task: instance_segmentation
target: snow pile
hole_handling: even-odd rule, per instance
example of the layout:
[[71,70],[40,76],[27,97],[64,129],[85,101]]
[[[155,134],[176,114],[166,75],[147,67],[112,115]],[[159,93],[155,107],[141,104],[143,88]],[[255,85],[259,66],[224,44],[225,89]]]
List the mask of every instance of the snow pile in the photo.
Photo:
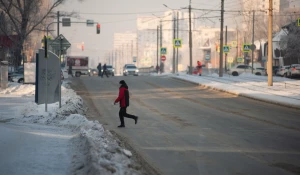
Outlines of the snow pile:
[[23,85],[19,83],[10,82],[8,85],[8,88],[0,90],[0,94],[13,95],[19,96],[20,95],[25,95],[30,96],[35,94],[35,87],[32,85]]
[[286,106],[300,108],[300,95],[299,91],[300,87],[300,81],[281,77],[273,77],[273,86],[268,86],[268,76],[260,76],[254,75],[250,73],[244,73],[239,76],[233,76],[225,74],[220,78],[218,74],[214,73],[206,76],[198,76],[194,75],[180,74],[174,77],[208,87],[218,90],[228,92],[234,94],[243,96],[264,101],[271,103],[278,104]]
[[12,95],[19,95],[22,99],[21,95],[31,96],[30,101],[23,106],[18,108],[17,113],[21,114],[15,116],[22,116],[19,118],[14,118],[11,122],[36,123],[42,125],[58,126],[59,127],[67,128],[73,131],[75,135],[79,135],[76,142],[74,140],[74,143],[80,150],[73,155],[72,166],[71,170],[72,174],[83,174],[81,175],[90,174],[141,174],[140,169],[142,167],[131,159],[132,155],[130,151],[125,149],[120,146],[120,141],[115,139],[111,133],[103,128],[103,126],[97,121],[90,121],[84,116],[85,112],[83,101],[72,89],[69,89],[67,84],[63,84],[62,91],[62,106],[60,109],[58,102],[53,104],[48,104],[48,112],[45,112],[45,105],[38,105],[33,102],[34,100],[34,85],[22,85],[10,84],[9,88],[0,92],[6,94],[8,92]]

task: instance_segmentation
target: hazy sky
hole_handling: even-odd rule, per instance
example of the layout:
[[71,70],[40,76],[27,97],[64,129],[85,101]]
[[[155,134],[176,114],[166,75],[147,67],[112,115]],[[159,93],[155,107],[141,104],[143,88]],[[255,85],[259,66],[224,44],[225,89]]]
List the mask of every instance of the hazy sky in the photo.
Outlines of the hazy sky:
[[[58,9],[61,11],[74,11],[79,12],[81,19],[71,19],[74,21],[86,21],[87,18],[101,23],[101,35],[96,35],[96,27],[88,27],[84,24],[72,24],[72,27],[67,28],[65,27],[60,29],[60,32],[73,44],[72,51],[77,51],[76,54],[86,55],[95,58],[99,58],[102,62],[106,50],[111,50],[113,47],[113,34],[117,32],[136,31],[136,16],[141,15],[152,16],[152,12],[158,16],[163,14],[163,12],[169,10],[162,5],[165,4],[174,9],[178,9],[182,7],[187,7],[189,4],[189,0],[105,0],[107,1],[99,0],[83,0],[83,2],[79,2],[76,0],[68,0]],[[220,0],[199,0],[195,1],[192,1],[192,8],[220,9]],[[85,50],[76,49],[76,43],[81,43],[84,42]],[[238,0],[227,0],[229,1],[228,5],[234,6]],[[120,13],[138,13],[136,14],[124,14],[120,15]],[[211,14],[215,16],[219,14],[215,12]],[[214,26],[219,28],[219,23]],[[103,15],[108,12],[110,14]]]

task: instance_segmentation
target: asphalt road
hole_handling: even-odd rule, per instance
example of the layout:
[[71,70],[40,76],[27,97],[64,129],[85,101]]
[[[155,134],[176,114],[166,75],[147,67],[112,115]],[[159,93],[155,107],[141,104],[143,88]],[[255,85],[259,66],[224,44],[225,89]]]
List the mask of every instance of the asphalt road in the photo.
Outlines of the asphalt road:
[[[207,175],[227,175],[240,174],[271,175],[300,174],[300,110],[283,107],[212,90],[179,80],[167,77],[156,77],[140,76],[138,77],[112,77],[108,78],[88,77],[72,78],[73,86],[84,99],[89,108],[89,116],[91,120],[99,120],[106,128],[115,132],[126,139],[148,162],[163,174],[170,175],[196,174]],[[134,120],[125,119],[126,128],[116,128],[119,124],[118,112],[119,107],[111,105],[118,94],[118,82],[123,78],[129,86],[131,98],[128,113],[139,116],[138,124],[134,126]]]

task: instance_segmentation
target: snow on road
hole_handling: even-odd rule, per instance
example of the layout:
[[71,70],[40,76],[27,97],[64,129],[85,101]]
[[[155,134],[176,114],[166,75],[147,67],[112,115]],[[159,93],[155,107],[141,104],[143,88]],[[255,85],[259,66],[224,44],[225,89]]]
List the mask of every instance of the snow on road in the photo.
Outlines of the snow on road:
[[219,75],[214,73],[203,76],[189,75],[185,73],[180,73],[176,75],[172,74],[151,74],[152,76],[169,77],[173,77],[195,83],[212,88],[223,91],[252,98],[264,101],[282,105],[295,107],[300,108],[300,81],[287,78],[279,77],[273,77],[273,86],[268,86],[268,81],[267,76],[258,76],[247,73],[244,73],[239,76],[231,76],[225,73],[223,77],[219,77]]
[[119,141],[114,138],[110,132],[104,129],[102,125],[97,121],[89,121],[84,115],[85,111],[82,100],[65,82],[62,88],[62,108],[59,108],[58,103],[48,104],[48,112],[45,112],[45,105],[38,105],[34,103],[34,95],[35,89],[34,85],[23,85],[16,83],[10,83],[6,90],[0,90],[0,153],[0,174],[121,174],[142,174],[140,165],[131,159],[133,154],[120,146]]

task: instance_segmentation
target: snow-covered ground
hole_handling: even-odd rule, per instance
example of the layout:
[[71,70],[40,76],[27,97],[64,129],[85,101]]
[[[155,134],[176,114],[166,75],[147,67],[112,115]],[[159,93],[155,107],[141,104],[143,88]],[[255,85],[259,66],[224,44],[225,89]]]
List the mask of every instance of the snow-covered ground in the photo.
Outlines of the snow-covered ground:
[[227,74],[224,74],[223,77],[219,77],[219,75],[215,73],[211,74],[207,74],[203,76],[191,75],[184,73],[180,73],[175,75],[170,73],[164,74],[155,74],[155,73],[151,76],[169,77],[173,77],[195,83],[200,85],[209,87],[214,89],[223,91],[239,95],[264,101],[277,104],[293,107],[300,108],[300,80],[295,80],[287,78],[281,77],[273,77],[273,86],[268,86],[268,76],[259,76],[253,75],[249,73],[244,73],[239,76],[231,76]]
[[[0,150],[0,174],[10,172],[13,174],[121,174],[143,174],[140,165],[132,159],[132,153],[120,146],[120,141],[118,140],[97,121],[89,121],[85,116],[85,111],[82,99],[73,90],[69,88],[67,83],[64,83],[62,89],[62,106],[60,109],[58,103],[48,104],[48,112],[45,112],[45,105],[38,105],[34,103],[35,85],[23,85],[16,83],[9,83],[9,87],[4,90],[0,90],[0,148],[7,149],[11,151],[7,145],[14,145],[18,155],[25,155],[23,156],[13,156]],[[10,171],[9,164],[14,164],[15,171]],[[11,139],[20,137],[24,138],[17,140]],[[31,162],[24,165],[23,161]]]

